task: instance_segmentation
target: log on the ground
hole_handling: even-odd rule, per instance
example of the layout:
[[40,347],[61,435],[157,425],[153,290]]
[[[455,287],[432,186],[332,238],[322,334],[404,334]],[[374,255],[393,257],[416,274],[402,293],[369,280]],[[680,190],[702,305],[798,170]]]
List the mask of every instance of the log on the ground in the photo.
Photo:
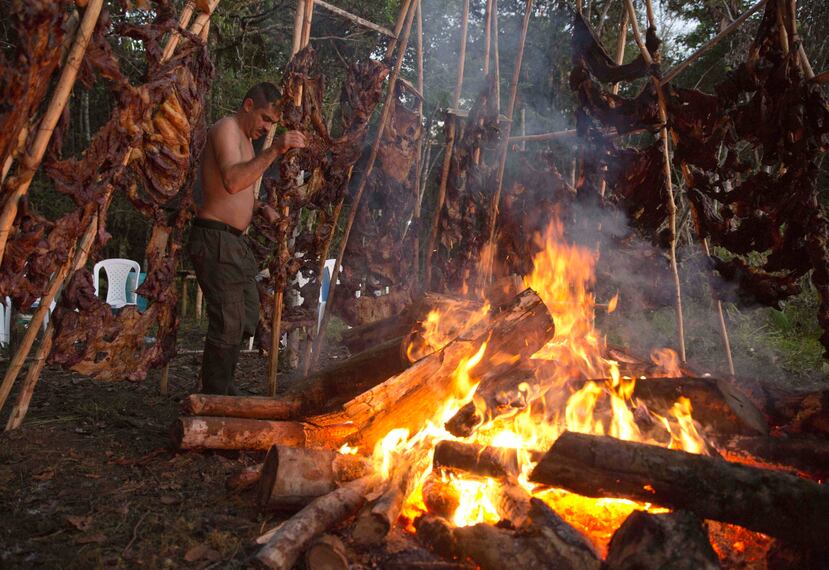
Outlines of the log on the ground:
[[803,474],[817,480],[826,480],[829,476],[829,441],[813,437],[734,436],[715,438],[714,444],[719,453],[727,460],[750,464],[759,461]]
[[829,545],[822,548],[806,549],[798,545],[793,545],[780,540],[776,540],[767,553],[766,564],[767,570],[826,570],[829,557]]
[[473,526],[456,528],[453,532],[459,553],[470,558],[484,570],[502,570],[506,568],[525,568],[559,570],[599,570],[602,562],[597,558],[591,560],[580,551],[574,552],[572,548],[560,549],[558,543],[550,539],[549,531],[545,532],[538,528],[532,527],[526,530],[512,531],[485,524],[480,524]]
[[305,554],[305,568],[308,570],[348,570],[349,565],[344,544],[338,537],[329,534],[321,536],[314,540],[308,548]]
[[253,486],[259,482],[261,476],[262,464],[258,464],[245,467],[228,477],[226,481],[226,490],[230,492],[240,492]]
[[445,429],[457,437],[469,437],[479,425],[496,417],[525,408],[529,403],[526,398],[527,393],[523,388],[525,383],[528,387],[536,383],[536,376],[532,360],[509,366],[500,366],[485,373],[481,379],[475,395],[475,402],[470,402],[461,407],[455,415],[445,424]]
[[269,450],[262,468],[258,489],[258,503],[261,508],[271,510],[296,510],[303,507],[316,498],[331,492],[343,483],[361,478],[371,473],[372,469],[370,462],[360,456],[343,454],[330,450],[274,445]]
[[530,481],[560,487],[586,496],[625,498],[693,512],[702,518],[728,522],[807,546],[821,544],[829,534],[829,487],[786,473],[733,464],[721,459],[606,437],[566,432],[553,445],[531,474]]
[[420,360],[407,370],[346,403],[340,412],[313,417],[308,420],[315,425],[357,425],[357,431],[346,440],[370,453],[376,443],[393,429],[404,428],[413,434],[419,430],[440,411],[436,403],[445,402],[450,398],[466,398],[471,387],[458,385],[454,373],[461,361],[472,357],[486,341],[487,345],[480,363],[470,374],[474,376],[475,369],[486,370],[494,363],[502,361],[506,357],[528,358],[548,341],[554,335],[554,326],[548,311],[536,293],[528,289],[515,298],[512,304],[491,317],[486,331],[474,338],[458,337],[441,350]]
[[460,504],[460,494],[449,482],[445,481],[435,473],[431,473],[424,482],[422,488],[422,496],[423,502],[430,514],[447,519],[451,520]]
[[531,498],[530,503],[528,527],[555,546],[558,553],[573,564],[575,568],[593,569],[601,567],[601,557],[591,542],[572,526],[563,519],[550,507],[538,498]]
[[270,569],[290,570],[311,541],[333,526],[356,513],[366,501],[366,496],[380,481],[379,476],[372,475],[346,484],[332,492],[316,499],[276,529],[256,555],[256,559]]
[[502,522],[507,521],[516,529],[526,526],[530,522],[531,497],[529,493],[515,481],[505,481],[497,485],[493,499],[494,506]]
[[342,443],[337,443],[350,435],[354,430],[353,426],[332,424],[328,426],[321,427],[295,421],[275,421],[241,418],[198,416],[178,417],[171,429],[171,437],[176,448],[183,449],[267,450],[273,445],[320,447],[336,448]]
[[517,449],[482,446],[477,444],[445,440],[437,443],[434,450],[433,464],[435,468],[446,468],[460,470],[477,476],[501,478],[513,477],[519,475]]
[[606,563],[608,570],[634,570],[642,568],[668,568],[679,570],[716,570],[720,568],[719,560],[709,541],[707,530],[704,522],[693,514],[686,511],[677,511],[665,514],[653,514],[642,511],[634,511],[617,530],[610,541]]
[[298,417],[302,406],[302,397],[293,396],[274,398],[259,396],[236,396],[201,394],[197,393],[188,395],[182,402],[182,414],[196,416],[214,416],[274,420],[284,420]]

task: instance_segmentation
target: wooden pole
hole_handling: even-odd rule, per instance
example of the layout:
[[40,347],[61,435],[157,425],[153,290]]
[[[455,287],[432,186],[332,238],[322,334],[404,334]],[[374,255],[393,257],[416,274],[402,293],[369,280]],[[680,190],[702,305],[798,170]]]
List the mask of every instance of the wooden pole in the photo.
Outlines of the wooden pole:
[[[686,356],[681,286],[676,255],[676,243],[677,239],[676,224],[676,206],[673,189],[667,126],[667,111],[661,81],[654,75],[650,77],[657,94],[659,106],[659,115],[661,124],[660,135],[662,141],[663,159],[663,173],[665,177],[668,196],[667,204],[670,218],[670,254],[675,290],[675,308],[680,359],[685,364]],[[653,66],[653,60],[640,34],[635,11],[631,0],[624,0],[631,24],[634,37],[647,66]],[[650,0],[646,0],[646,4],[650,6]]]
[[491,51],[492,12],[493,6],[493,0],[486,0],[485,17],[484,55],[483,64],[483,73],[484,79],[489,74]]
[[788,4],[789,10],[788,18],[792,35],[792,41],[797,43],[798,47],[798,56],[799,62],[806,78],[811,80],[815,78],[815,74],[804,48],[800,37],[797,31],[797,23],[796,8],[797,0],[789,0]]
[[[437,198],[433,215],[424,262],[424,286],[427,290],[431,288],[432,258],[436,244],[441,212],[444,204],[457,127],[457,118],[447,114],[446,145]],[[462,91],[467,37],[469,8],[469,0],[464,0],[464,6],[461,25],[458,65],[455,88],[453,95],[453,109],[457,109]]]
[[[526,0],[524,17],[510,87],[510,92],[506,114],[507,120],[499,150],[499,161],[496,179],[495,191],[490,206],[488,248],[488,255],[494,256],[495,230],[506,162],[509,146],[509,141],[516,98],[528,28],[529,21],[532,10],[532,0]],[[488,274],[492,267],[491,258],[486,265]],[[485,281],[489,281],[489,275],[481,276]]]
[[310,33],[313,14],[314,4],[314,0],[306,0],[305,5],[305,10],[303,26],[302,45],[304,47],[308,45],[310,40]]
[[[10,363],[0,387],[0,408],[1,410],[29,352],[47,311],[65,281],[74,273],[85,265],[90,254],[97,230],[100,213],[108,210],[114,188],[111,184],[106,191],[98,211],[92,217],[84,233],[69,256],[67,262],[52,279],[47,287],[47,293],[41,299],[40,306],[33,316],[23,342]],[[53,337],[53,321],[50,320],[44,339],[36,355],[35,362],[28,374],[6,429],[14,429],[21,424],[26,414],[36,384],[50,350]],[[122,166],[129,164],[133,148],[128,148],[121,161]],[[218,4],[219,0],[210,0],[211,12]]]
[[386,49],[384,59],[388,59],[392,57],[397,46],[403,26],[408,16],[412,0],[404,0],[396,21],[393,37]]
[[357,24],[392,38],[396,37],[393,31],[373,23],[367,20],[328,3],[323,0],[315,0],[315,3],[321,7],[329,11],[345,18]]
[[745,12],[733,22],[693,54],[670,70],[661,78],[661,84],[666,84],[674,79],[689,66],[700,57],[709,51],[723,39],[740,27],[749,17],[759,10],[764,7],[768,0],[761,0]]
[[[731,376],[735,376],[735,370],[727,325],[724,314],[722,301],[714,295],[714,299],[716,303],[721,336],[728,367]],[[702,240],[704,250],[707,257],[710,258],[710,252],[707,238]]]
[[[414,199],[414,207],[412,223],[414,227],[413,248],[413,265],[415,282],[420,284],[420,231],[421,205],[420,194],[421,168],[424,150],[423,145],[424,138],[428,139],[428,133],[421,131],[421,135],[418,140],[415,160]],[[418,2],[416,14],[417,24],[416,52],[417,66],[417,87],[422,96],[418,101],[418,119],[422,130],[424,121],[423,111],[424,107],[422,98],[424,87],[422,7]]]
[[203,292],[201,288],[197,282],[196,284],[195,307],[195,317],[198,322],[202,321],[203,311]]
[[500,72],[499,39],[498,12],[498,0],[492,0],[492,11],[491,15],[492,35],[492,49],[495,89],[496,109],[499,116],[501,107],[500,104],[501,99],[500,88]]
[[0,217],[0,263],[2,263],[6,244],[17,214],[19,201],[28,191],[34,176],[42,161],[56,125],[64,110],[74,84],[88,44],[90,40],[103,5],[103,0],[89,0],[67,61],[46,111],[40,123],[31,151],[23,158],[20,169],[17,174],[19,182],[13,190],[6,197]]
[[321,347],[325,334],[336,292],[339,269],[342,264],[350,233],[358,211],[361,199],[378,154],[384,130],[390,116],[393,103],[397,96],[396,89],[397,80],[407,48],[414,17],[419,0],[407,0],[404,7],[408,10],[395,64],[389,77],[386,96],[376,134],[369,157],[354,196],[331,278],[328,301],[324,310],[320,330],[314,342],[312,358],[315,362],[319,356]]
[[[627,41],[627,37],[628,15],[627,11],[623,9],[622,11],[620,27],[618,33],[616,48],[616,54],[615,63],[620,66],[624,60],[625,49]],[[603,177],[600,182],[599,191],[600,196],[604,199],[606,191],[606,181]],[[612,84],[611,89],[612,94],[618,94],[621,83],[617,82]],[[602,171],[606,172],[606,167],[604,167]]]
[[[162,59],[165,60],[169,59],[172,55],[181,37],[177,30],[173,30],[167,44],[166,44],[162,55]],[[195,9],[195,5],[192,1],[188,0],[182,10],[179,21],[179,27],[186,28],[190,21]]]

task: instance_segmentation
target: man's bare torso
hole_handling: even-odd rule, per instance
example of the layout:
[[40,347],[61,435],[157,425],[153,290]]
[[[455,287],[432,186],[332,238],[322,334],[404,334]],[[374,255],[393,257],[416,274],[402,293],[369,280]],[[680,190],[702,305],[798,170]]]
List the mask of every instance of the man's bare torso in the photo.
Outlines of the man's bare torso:
[[[198,217],[224,222],[240,230],[245,230],[251,222],[255,200],[253,187],[252,185],[239,192],[232,194],[226,190],[210,135],[202,155],[201,168],[201,174],[203,194],[203,203],[198,212]],[[211,127],[211,132],[224,122],[229,121],[233,123],[234,128],[226,130],[234,134],[238,140],[232,141],[238,145],[242,161],[248,161],[254,158],[254,151],[251,141],[242,131],[233,117],[225,117]]]

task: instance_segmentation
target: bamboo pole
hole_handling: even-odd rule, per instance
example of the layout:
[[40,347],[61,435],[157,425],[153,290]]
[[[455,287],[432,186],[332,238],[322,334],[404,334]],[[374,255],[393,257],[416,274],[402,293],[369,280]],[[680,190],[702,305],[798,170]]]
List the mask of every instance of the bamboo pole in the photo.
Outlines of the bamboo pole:
[[[420,232],[421,204],[420,195],[421,165],[424,151],[423,146],[424,135],[423,130],[424,117],[423,112],[424,108],[422,95],[424,88],[423,45],[422,6],[418,3],[416,12],[417,26],[416,58],[417,62],[417,87],[421,95],[417,105],[418,119],[421,126],[421,135],[418,140],[415,161],[415,175],[413,188],[414,194],[413,226],[415,230],[413,237],[413,265],[415,282],[420,284]],[[428,139],[428,133],[425,133],[425,138]]]
[[396,89],[397,80],[406,52],[414,17],[419,0],[407,0],[404,7],[409,11],[405,17],[405,21],[396,61],[388,80],[387,91],[375,138],[373,142],[370,154],[353,199],[332,275],[330,284],[328,301],[324,309],[321,327],[319,333],[315,339],[311,357],[314,362],[319,356],[320,350],[331,313],[337,287],[337,280],[344,256],[351,230],[357,214],[362,196],[377,157],[384,130],[389,118],[394,101],[397,96]]
[[709,51],[723,39],[732,33],[742,25],[749,17],[762,8],[766,4],[768,0],[761,0],[747,10],[726,28],[682,62],[678,64],[662,77],[661,84],[664,85],[670,82],[674,79],[689,66],[700,57]]
[[[162,59],[165,60],[169,59],[172,55],[181,37],[177,30],[173,30],[167,44],[166,44],[162,55]],[[182,10],[179,21],[179,27],[186,28],[195,10],[195,4],[190,0],[188,0]]]
[[[510,88],[510,92],[506,114],[507,119],[502,140],[499,149],[499,161],[497,173],[495,190],[490,207],[488,246],[487,250],[490,257],[494,255],[495,230],[506,162],[509,146],[510,135],[519,79],[520,75],[530,16],[532,12],[532,0],[526,0],[521,34],[518,45]],[[484,266],[488,268],[486,273],[490,273],[492,265],[492,259]],[[488,282],[490,275],[484,275],[481,280]]]
[[[84,266],[91,252],[97,230],[100,213],[107,210],[111,201],[114,188],[111,184],[106,191],[98,211],[94,213],[83,235],[70,252],[66,262],[51,280],[37,310],[33,316],[23,340],[6,371],[0,390],[0,408],[1,410],[28,355],[39,329],[52,302],[66,280],[75,272]],[[7,425],[7,430],[17,428],[24,418],[37,381],[51,347],[53,333],[49,332],[54,323],[50,320],[44,339],[36,354],[35,363],[28,374],[23,388]],[[128,148],[121,161],[122,167],[129,164],[133,148]],[[219,0],[210,0],[213,10],[218,4]],[[72,52],[68,61],[72,62]]]
[[393,37],[386,49],[384,57],[387,60],[392,57],[397,46],[403,26],[408,16],[412,0],[404,0],[396,21]]
[[498,0],[492,0],[492,11],[491,15],[492,35],[492,51],[494,75],[496,108],[497,113],[500,117],[501,104],[500,81],[500,63],[498,13]]
[[34,176],[42,161],[56,125],[68,101],[87,47],[93,32],[103,5],[103,0],[89,0],[66,64],[62,72],[47,109],[40,123],[31,151],[24,156],[18,173],[19,183],[6,197],[0,217],[0,264],[3,259],[6,245],[17,214],[19,201],[28,191]]
[[[284,302],[284,283],[280,283],[274,278],[273,306],[272,310],[273,314],[271,330],[271,344],[268,357],[268,375],[267,393],[271,398],[276,394],[278,379],[278,362],[281,334],[282,315]],[[305,47],[305,36],[310,37],[311,16],[313,15],[313,0],[297,0],[294,25],[294,34],[292,48],[292,56]],[[272,143],[276,129],[275,123],[269,131],[265,144],[265,149]],[[294,105],[302,105],[301,90],[295,97]],[[283,244],[279,244],[280,249],[287,248],[289,238],[286,234]],[[282,217],[286,217],[291,213],[286,205],[282,212]],[[258,190],[261,185],[262,176],[260,177],[255,188],[255,195],[258,195]]]
[[[668,196],[667,204],[670,218],[670,256],[675,288],[675,308],[680,358],[682,362],[686,362],[684,323],[682,307],[682,296],[676,254],[677,233],[676,228],[676,206],[673,188],[667,125],[667,110],[661,83],[656,75],[652,75],[651,79],[657,94],[661,126],[660,135],[662,141],[663,159],[663,173],[665,177]],[[635,11],[631,0],[624,0],[632,28],[634,38],[639,48],[646,65],[652,66],[654,62],[640,34]],[[646,0],[646,4],[650,6],[650,0]]]
[[[723,303],[712,291],[712,296],[716,303],[721,337],[730,375],[735,377],[735,371],[728,329],[724,314]],[[710,252],[708,240],[703,238],[702,242],[705,254],[710,259]]]
[[[433,214],[424,262],[424,286],[427,290],[431,288],[432,258],[436,243],[441,213],[445,199],[446,191],[457,129],[457,118],[447,114],[446,145],[437,198]],[[452,105],[453,109],[457,109],[462,91],[466,49],[469,11],[469,0],[464,0],[464,5],[461,26],[459,46],[458,67]]]
[[807,79],[811,80],[815,79],[815,74],[807,55],[803,46],[802,40],[799,35],[797,29],[796,0],[789,0],[789,13],[788,17],[790,21],[790,25],[792,34],[792,39],[798,46],[798,58],[802,69]]
[[357,24],[392,38],[396,37],[393,31],[373,23],[367,20],[328,3],[323,0],[315,0],[316,4],[325,9],[349,20]]
[[485,26],[484,47],[483,72],[484,79],[489,74],[491,51],[492,12],[493,0],[487,0],[485,10]]

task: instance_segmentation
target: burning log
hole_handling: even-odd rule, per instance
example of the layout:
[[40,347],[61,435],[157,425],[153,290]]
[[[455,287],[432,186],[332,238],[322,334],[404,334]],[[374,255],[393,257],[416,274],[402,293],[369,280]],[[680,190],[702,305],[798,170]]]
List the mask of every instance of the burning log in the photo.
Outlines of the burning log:
[[486,447],[480,445],[446,440],[440,442],[435,446],[433,463],[436,468],[447,468],[456,469],[484,477],[505,478],[518,475],[518,467],[517,450],[508,448]]
[[258,450],[265,451],[275,444],[292,446],[333,447],[355,430],[352,426],[334,425],[319,427],[295,421],[274,421],[240,418],[200,416],[178,418],[171,428],[171,437],[176,449],[201,449]]
[[318,426],[351,424],[359,426],[357,433],[348,438],[349,443],[367,449],[373,449],[374,444],[393,429],[406,428],[413,432],[418,430],[426,419],[431,418],[435,412],[434,404],[452,397],[465,397],[459,392],[465,389],[456,385],[454,372],[462,361],[470,357],[486,342],[487,346],[479,366],[484,370],[506,354],[519,359],[528,358],[554,335],[554,326],[548,311],[536,293],[529,289],[516,297],[511,305],[503,309],[491,319],[485,332],[470,339],[458,337],[440,350],[420,360],[407,370],[346,403],[341,412],[311,418],[310,422]]
[[227,491],[232,492],[240,492],[258,483],[260,479],[262,470],[262,464],[255,464],[244,468],[227,478],[225,486]]
[[515,482],[511,481],[509,482],[504,482],[497,486],[494,501],[494,505],[502,521],[509,521],[515,529],[520,528],[525,526],[530,521],[531,502],[531,496],[525,489]]
[[804,433],[813,434],[825,437],[829,436],[829,390],[815,392],[801,393],[774,393],[769,395],[766,408],[775,425],[782,426],[783,430],[789,433]]
[[606,562],[608,570],[632,570],[642,568],[669,568],[679,570],[713,570],[721,568],[718,558],[710,543],[705,523],[694,515],[686,511],[678,511],[666,514],[652,514],[642,511],[634,511],[625,521],[612,537]]
[[416,520],[415,525],[418,539],[421,543],[440,555],[447,558],[456,558],[460,556],[460,551],[454,535],[453,528],[448,521],[439,516],[426,515]]
[[829,475],[829,442],[815,438],[803,438],[760,436],[736,436],[717,438],[714,444],[718,451],[727,459],[742,463],[751,463],[758,460],[779,466],[790,468],[819,480],[825,480]]
[[576,568],[582,568],[586,569],[597,568],[601,566],[600,556],[590,541],[565,521],[552,509],[540,499],[532,498],[530,502],[529,519],[531,526],[555,546],[557,551]]
[[329,534],[317,538],[309,547],[305,554],[305,567],[309,570],[348,570],[348,559],[346,555],[345,547],[342,542],[338,537]]
[[351,482],[328,494],[314,500],[290,519],[277,528],[263,548],[256,554],[256,559],[270,569],[290,570],[304,550],[313,539],[339,522],[354,514],[366,502],[366,497],[380,482],[379,475],[372,475]]
[[187,415],[220,416],[255,419],[278,420],[290,419],[297,416],[301,408],[302,402],[299,397],[274,398],[255,396],[236,396],[201,394],[191,394],[182,401],[182,413]]
[[433,515],[447,519],[451,519],[460,504],[460,496],[457,490],[449,483],[445,481],[434,473],[431,473],[422,486],[422,494],[423,502],[429,512]]
[[473,560],[484,570],[502,570],[506,568],[597,570],[601,567],[601,559],[583,549],[575,549],[567,542],[558,537],[554,529],[545,525],[533,526],[525,530],[515,531],[498,528],[484,523],[469,527],[461,527],[454,529],[453,534],[460,552]]
[[806,546],[823,544],[829,533],[829,487],[790,474],[729,463],[720,459],[606,437],[566,432],[558,439],[531,474],[530,481],[561,487],[583,495],[597,497],[621,497],[693,512],[703,518],[732,523]]
[[421,452],[415,464],[406,459],[399,460],[397,467],[394,471],[387,489],[370,507],[366,507],[360,514],[354,527],[352,537],[356,543],[365,546],[379,543],[386,537],[398,518],[406,499],[413,491],[421,476],[428,467],[428,454]]
[[535,373],[533,369],[520,365],[505,371],[502,366],[483,375],[474,398],[484,406],[469,401],[444,425],[449,432],[458,437],[469,437],[474,431],[476,427],[486,420],[478,410],[482,407],[490,418],[507,413],[512,410],[524,408],[527,404],[526,393],[520,389],[520,385],[533,383],[535,379]]
[[295,510],[303,507],[315,498],[334,491],[340,484],[358,479],[367,475],[372,471],[372,467],[364,458],[354,455],[344,455],[331,450],[311,449],[274,445],[269,450],[262,467],[258,490],[258,503],[262,508],[272,510]]

